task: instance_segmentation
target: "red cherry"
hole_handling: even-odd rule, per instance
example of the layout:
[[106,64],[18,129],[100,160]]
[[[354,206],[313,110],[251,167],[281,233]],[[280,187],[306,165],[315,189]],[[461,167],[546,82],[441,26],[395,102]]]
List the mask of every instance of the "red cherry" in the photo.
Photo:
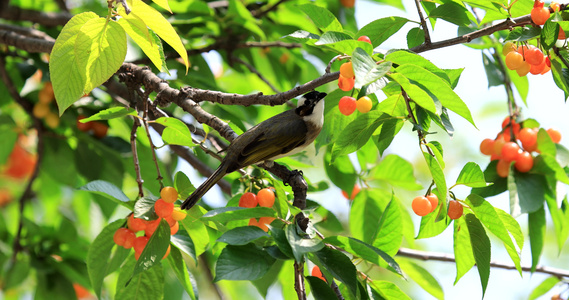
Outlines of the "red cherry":
[[361,36],[356,40],[366,42],[370,44],[372,44],[372,43],[369,37],[367,36]]
[[340,99],[339,104],[338,106],[341,113],[347,116],[352,114],[356,109],[357,106],[355,98],[349,96],[345,96]]

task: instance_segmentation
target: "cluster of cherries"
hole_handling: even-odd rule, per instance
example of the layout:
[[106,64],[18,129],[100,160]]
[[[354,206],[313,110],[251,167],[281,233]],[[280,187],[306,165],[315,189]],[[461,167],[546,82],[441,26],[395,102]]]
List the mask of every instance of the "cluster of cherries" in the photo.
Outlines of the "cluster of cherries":
[[[439,200],[437,196],[434,193],[430,193],[425,196],[418,196],[413,199],[412,204],[412,208],[415,214],[419,216],[425,216],[432,212],[434,212],[438,206]],[[463,206],[459,201],[455,200],[450,200],[448,204],[448,209],[447,214],[449,218],[454,220],[460,218],[463,214]]]
[[[533,166],[533,159],[532,152],[539,152],[537,140],[538,128],[521,127],[520,123],[517,123],[515,119],[508,116],[502,123],[502,130],[495,139],[488,138],[483,140],[480,145],[480,150],[482,154],[489,155],[491,160],[498,160],[496,167],[498,176],[505,178],[509,173],[511,163],[514,162],[514,166],[517,171],[524,173],[530,171]],[[561,133],[553,127],[546,131],[554,143],[559,143],[561,139]],[[518,143],[521,143],[521,148]]]
[[106,136],[109,128],[105,123],[96,121],[84,122],[86,123],[80,122],[87,117],[83,115],[79,115],[77,118],[76,123],[77,128],[81,131],[89,133],[92,132],[94,136],[100,139]]
[[39,91],[38,98],[38,102],[34,105],[32,113],[35,117],[39,119],[43,119],[46,125],[51,128],[55,128],[59,125],[60,121],[59,117],[57,113],[52,111],[50,105],[55,99],[52,83],[50,82],[46,82],[42,89]]
[[[531,45],[516,46],[513,42],[507,42],[504,46],[502,52],[505,57],[506,66],[511,70],[515,70],[519,76],[525,76],[529,73],[536,75],[540,74],[543,75],[550,71],[551,67],[550,57],[545,55],[539,48]],[[531,15],[532,22],[536,25],[544,25],[551,15],[549,8],[544,7],[544,2],[541,0],[535,0]],[[551,2],[550,7],[554,12],[558,12],[560,9],[560,5],[556,2]],[[565,32],[561,29],[559,32],[558,39],[562,40],[566,39]]]
[[[355,112],[356,109],[362,113],[366,113],[370,111],[372,107],[372,100],[368,96],[364,96],[356,100],[354,97],[349,96],[345,96],[341,98],[338,106],[341,113],[345,115],[350,115]],[[338,85],[341,90],[345,91],[349,91],[353,89],[355,82],[355,74],[353,69],[352,62],[345,62],[340,67],[340,73],[338,81]],[[367,42],[371,44],[370,38],[366,36],[361,36],[356,40]]]
[[[113,239],[116,244],[127,249],[134,248],[135,254],[135,258],[138,260],[148,242],[150,237],[154,234],[162,219],[166,220],[170,226],[170,231],[171,235],[176,234],[179,229],[179,225],[178,221],[182,220],[186,217],[186,213],[174,207],[174,203],[178,198],[178,192],[172,187],[164,187],[160,192],[161,198],[156,201],[154,207],[155,212],[159,217],[155,220],[147,220],[136,218],[131,213],[127,220],[127,227],[119,228],[115,233]],[[167,251],[163,259],[167,257],[170,251],[170,245]],[[137,232],[141,232],[144,234],[137,236]]]
[[[256,194],[249,192],[244,193],[240,198],[238,206],[245,208],[253,208],[258,206],[265,207],[273,207],[275,200],[275,196],[274,191],[270,188],[263,188]],[[263,230],[263,231],[268,232],[268,226],[266,226],[276,219],[273,217],[261,217],[258,221],[255,217],[250,219],[248,225],[251,226],[256,226]]]

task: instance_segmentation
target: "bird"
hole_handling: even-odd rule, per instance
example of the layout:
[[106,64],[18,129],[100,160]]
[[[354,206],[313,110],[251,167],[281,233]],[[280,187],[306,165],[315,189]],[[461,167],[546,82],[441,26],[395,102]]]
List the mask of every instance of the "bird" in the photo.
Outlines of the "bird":
[[227,174],[250,165],[262,163],[270,166],[274,160],[280,158],[301,152],[315,140],[323,127],[324,115],[324,99],[327,94],[323,92],[311,91],[300,97],[296,108],[285,111],[266,120],[247,130],[232,141],[226,150],[226,155],[222,160],[219,166],[181,205],[181,209],[190,209],[220,180]]

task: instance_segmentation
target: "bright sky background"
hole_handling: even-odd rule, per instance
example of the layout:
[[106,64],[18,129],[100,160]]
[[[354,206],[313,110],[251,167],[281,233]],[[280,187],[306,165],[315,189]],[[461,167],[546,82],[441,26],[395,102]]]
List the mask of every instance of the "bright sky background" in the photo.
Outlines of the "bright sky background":
[[[451,139],[445,134],[429,135],[428,140],[437,140],[443,144],[446,166],[445,173],[447,181],[452,184],[467,161],[474,161],[484,170],[490,159],[480,154],[478,148],[482,139],[489,137],[493,138],[501,128],[501,123],[508,113],[507,109],[506,94],[503,86],[489,89],[482,61],[481,52],[461,45],[420,53],[440,68],[465,68],[455,91],[470,108],[478,129],[454,113],[450,112],[456,135]],[[529,75],[530,85],[527,108],[517,96],[516,101],[522,108],[522,117],[537,119],[544,128],[557,127],[562,133],[567,135],[569,109],[564,100],[563,92],[555,86],[550,73],[542,76]],[[532,291],[547,275],[523,273],[523,278],[515,271],[492,268],[485,299],[526,299]],[[443,288],[446,299],[481,299],[482,291],[477,271],[474,267],[453,287],[456,272],[454,264],[442,262],[416,262],[431,271]],[[417,144],[417,137],[408,123],[384,154],[396,153],[418,167],[415,173],[426,189],[430,180],[420,173],[427,169]],[[407,12],[369,1],[357,0],[356,5],[356,15],[359,28],[376,19],[389,16],[399,16],[418,21],[414,0],[403,0]],[[337,214],[339,218],[347,224],[349,208],[347,201],[339,196],[340,192],[336,187],[324,194],[310,196]],[[418,241],[417,245],[422,249],[453,254],[452,225],[438,237]],[[557,246],[553,243],[547,243],[541,263],[548,266],[569,269],[569,260],[565,259],[557,259]],[[431,33],[432,42],[457,37],[457,27],[440,19]],[[406,34],[409,29],[418,26],[413,23],[404,27],[394,36],[381,45],[380,49],[406,48]],[[492,261],[512,263],[502,244],[495,238],[491,237],[492,245]],[[435,299],[411,282],[396,282],[404,290],[413,289],[410,295],[413,299]],[[214,187],[206,196],[206,201],[215,206],[223,206],[225,202],[214,199],[223,199],[218,188]],[[195,185],[203,181],[186,162],[180,161],[179,168],[187,174]],[[509,212],[507,192],[498,196],[488,199],[494,205]],[[527,238],[522,253],[522,265],[531,265],[531,255]],[[219,59],[214,52],[204,56],[212,65],[219,64]],[[464,199],[469,194],[469,189],[453,189],[458,198]],[[517,219],[527,237],[527,214]],[[548,217],[548,230],[546,239],[552,241],[555,235]],[[410,205],[414,193],[397,196]],[[279,290],[271,290],[268,297],[272,299],[279,298]],[[417,230],[421,218],[412,215]],[[566,258],[569,253],[567,244],[561,255]],[[560,143],[567,146],[568,136]],[[381,93],[377,96],[380,101],[385,98]],[[307,176],[316,171],[305,170]],[[548,294],[542,299],[550,299],[552,294]],[[331,204],[330,197],[334,199]]]

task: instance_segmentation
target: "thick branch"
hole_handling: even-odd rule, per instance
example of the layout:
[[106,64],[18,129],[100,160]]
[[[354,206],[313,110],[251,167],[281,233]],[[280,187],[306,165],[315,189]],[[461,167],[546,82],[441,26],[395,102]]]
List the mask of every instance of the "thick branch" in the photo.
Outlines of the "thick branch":
[[0,44],[5,44],[10,46],[14,46],[25,51],[35,53],[50,53],[52,48],[55,42],[44,39],[32,37],[17,33],[12,30],[0,30]]
[[[432,252],[423,251],[405,248],[400,248],[397,255],[426,261],[429,260],[451,262],[456,262],[454,255],[444,253]],[[543,266],[538,266],[535,271],[535,272],[547,274],[560,278],[564,277],[569,279],[569,271],[567,270],[560,269]],[[516,268],[514,264],[509,264],[501,262],[490,262],[491,267],[509,270],[515,270]],[[525,272],[531,272],[532,270],[531,266],[522,266],[521,269]]]
[[0,7],[0,17],[6,20],[19,21],[29,21],[40,24],[45,26],[52,27],[60,25],[64,25],[71,19],[72,15],[66,12],[59,13],[51,12],[43,12],[34,10],[22,9],[18,7],[14,6],[9,6],[7,7]]

